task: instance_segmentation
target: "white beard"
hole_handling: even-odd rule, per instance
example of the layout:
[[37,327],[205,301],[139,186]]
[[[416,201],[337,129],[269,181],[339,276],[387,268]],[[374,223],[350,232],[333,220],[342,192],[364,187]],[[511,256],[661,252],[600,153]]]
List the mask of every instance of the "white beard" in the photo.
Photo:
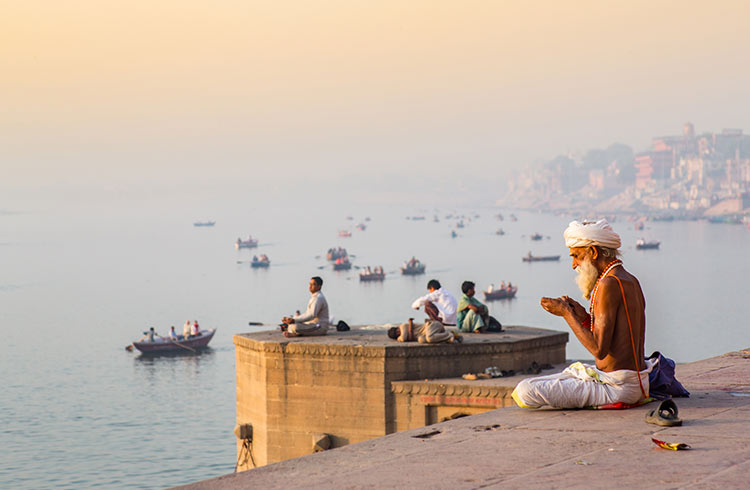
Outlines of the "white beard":
[[599,274],[590,258],[586,258],[579,266],[576,270],[577,273],[576,282],[585,299],[589,301],[593,289],[596,284]]

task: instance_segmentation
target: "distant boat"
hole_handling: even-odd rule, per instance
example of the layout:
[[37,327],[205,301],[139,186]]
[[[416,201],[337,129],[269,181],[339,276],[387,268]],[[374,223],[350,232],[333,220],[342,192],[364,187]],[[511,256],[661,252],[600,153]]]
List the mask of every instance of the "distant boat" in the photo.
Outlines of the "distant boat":
[[342,270],[347,270],[351,269],[352,265],[348,258],[344,257],[344,258],[338,260],[332,264],[333,270],[339,271]]
[[338,236],[341,237],[351,237],[352,235],[351,231],[345,230],[341,230],[338,232]]
[[644,223],[641,221],[639,221],[634,224],[634,229],[637,230],[643,230],[644,228]]
[[213,227],[216,223],[216,221],[197,221],[192,224],[196,227]]
[[451,237],[453,238],[455,238],[459,235],[454,231],[456,230],[452,230],[451,233]]
[[484,296],[485,300],[509,299],[514,297],[517,291],[517,286],[514,286],[510,288],[505,288],[494,290],[491,292],[487,291],[483,291]]
[[530,236],[531,240],[537,241],[542,239],[543,237],[542,235],[538,233],[535,233]]
[[456,222],[456,228],[464,228],[465,226],[463,220]]
[[648,242],[643,239],[639,239],[636,243],[636,249],[640,250],[653,249],[658,249],[660,245],[660,241],[648,241]]
[[252,239],[252,236],[248,237],[248,240],[244,240],[240,239],[239,237],[235,243],[235,248],[239,250],[239,249],[248,248],[256,248],[258,245],[258,240],[253,238]]
[[[425,216],[412,216],[410,219],[413,221],[420,221],[425,220]],[[409,219],[408,217],[407,219]]]
[[365,217],[364,221],[368,222],[372,220],[371,219],[370,217]]
[[364,223],[360,223],[356,225],[356,229],[360,231],[365,231],[367,227]]
[[354,219],[353,216],[347,216],[346,219],[348,220],[352,220]]
[[503,213],[498,213],[495,217],[497,220],[502,221],[504,220],[504,218],[502,214]]
[[176,340],[169,339],[168,337],[154,337],[154,342],[133,342],[133,346],[141,352],[146,354],[168,352],[175,352],[196,351],[205,348],[211,340],[217,329],[209,329],[205,330],[200,330],[199,335],[186,338],[180,337]]
[[425,274],[426,265],[418,261],[412,265],[408,263],[400,268],[402,275],[416,275]]
[[496,230],[495,234],[498,235],[505,235],[504,229],[500,228]]
[[360,282],[383,281],[385,278],[385,272],[372,272],[361,271],[359,275]]
[[510,217],[511,221],[515,222],[519,219],[513,214],[510,214]]
[[267,257],[263,256],[259,259],[255,258],[251,261],[251,267],[254,268],[268,268],[270,265],[270,261]]
[[525,262],[548,261],[560,261],[560,255],[548,256],[534,256],[530,253],[526,256],[522,257],[522,261]]

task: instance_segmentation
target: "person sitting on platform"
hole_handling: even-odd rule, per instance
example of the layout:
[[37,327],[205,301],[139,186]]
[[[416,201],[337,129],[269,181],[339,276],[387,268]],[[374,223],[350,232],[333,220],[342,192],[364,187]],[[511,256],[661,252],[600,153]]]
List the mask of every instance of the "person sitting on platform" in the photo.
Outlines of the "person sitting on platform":
[[412,303],[412,308],[417,310],[424,305],[424,312],[431,320],[440,322],[446,325],[456,325],[456,315],[457,301],[451,293],[441,287],[439,281],[432,279],[427,283],[428,294],[417,299]]
[[329,327],[329,310],[327,302],[321,291],[323,281],[320,277],[316,276],[311,278],[309,285],[309,289],[311,296],[304,314],[291,317],[283,317],[281,327],[285,337],[310,336],[315,336],[326,335]]
[[485,305],[475,298],[475,283],[468,281],[464,281],[461,286],[462,294],[457,310],[457,327],[459,331],[477,333],[484,333],[488,330],[490,319],[488,309]]
[[437,343],[446,342],[451,343],[462,337],[456,337],[450,332],[446,331],[444,325],[438,321],[428,321],[422,324],[415,324],[412,317],[407,323],[402,323],[399,327],[390,327],[387,333],[389,338],[402,342],[418,341],[420,343]]
[[195,336],[199,336],[201,335],[199,326],[197,320],[195,320],[192,327],[192,335]]
[[177,340],[178,337],[177,336],[174,325],[170,327],[169,338],[171,340]]
[[191,335],[192,328],[191,327],[190,320],[186,321],[183,327],[183,337],[186,339],[190,337]]
[[563,317],[577,338],[595,359],[595,366],[577,362],[558,374],[527,379],[518,384],[511,395],[518,405],[525,408],[548,406],[556,408],[579,408],[620,403],[628,405],[636,404],[649,397],[649,373],[656,362],[644,359],[645,315],[645,298],[638,280],[624,268],[618,257],[621,239],[604,219],[594,222],[571,222],[564,235],[574,269],[578,274],[576,280],[585,298],[591,301],[591,314],[576,301],[567,296],[556,298],[541,297],[541,307],[554,315]]

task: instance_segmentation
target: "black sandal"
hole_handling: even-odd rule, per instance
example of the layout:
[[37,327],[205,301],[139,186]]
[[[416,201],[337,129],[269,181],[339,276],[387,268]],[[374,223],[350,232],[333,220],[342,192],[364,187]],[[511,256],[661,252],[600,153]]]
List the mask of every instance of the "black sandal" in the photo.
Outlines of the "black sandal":
[[662,426],[682,426],[682,421],[678,416],[678,408],[672,399],[665,399],[657,407],[649,412],[646,416],[646,422],[649,423]]

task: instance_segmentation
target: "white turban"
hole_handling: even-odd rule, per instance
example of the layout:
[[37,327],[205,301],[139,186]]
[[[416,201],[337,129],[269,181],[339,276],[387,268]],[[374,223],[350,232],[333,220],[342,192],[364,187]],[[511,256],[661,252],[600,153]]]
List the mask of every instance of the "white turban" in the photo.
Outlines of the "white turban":
[[585,221],[583,223],[576,221],[570,222],[568,227],[564,233],[565,245],[570,248],[594,246],[600,246],[612,249],[619,249],[621,245],[621,240],[619,236],[612,228],[609,224],[606,219],[601,219],[595,222]]

